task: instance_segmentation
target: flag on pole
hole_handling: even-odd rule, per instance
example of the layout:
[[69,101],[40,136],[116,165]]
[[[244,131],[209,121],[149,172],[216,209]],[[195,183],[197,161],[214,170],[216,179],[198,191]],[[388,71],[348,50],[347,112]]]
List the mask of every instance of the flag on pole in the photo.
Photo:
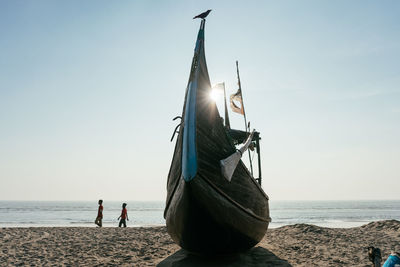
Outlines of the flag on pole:
[[[230,96],[230,104],[232,111],[240,114],[244,115],[244,111],[242,99],[241,89],[238,89],[238,91]],[[237,103],[234,102],[237,101],[240,105],[239,107]]]

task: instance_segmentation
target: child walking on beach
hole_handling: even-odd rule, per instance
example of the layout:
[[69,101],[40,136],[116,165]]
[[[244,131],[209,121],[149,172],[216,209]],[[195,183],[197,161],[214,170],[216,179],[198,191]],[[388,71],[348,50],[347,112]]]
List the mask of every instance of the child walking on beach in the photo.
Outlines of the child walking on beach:
[[103,210],[103,205],[102,207],[103,200],[100,199],[98,202],[99,205],[98,210],[98,214],[95,221],[95,224],[99,226],[100,227],[102,227]]
[[117,218],[120,219],[119,223],[119,227],[123,226],[121,225],[123,224],[125,228],[126,226],[126,220],[128,220],[129,222],[129,220],[126,207],[128,205],[125,203],[122,204],[122,208],[121,215]]

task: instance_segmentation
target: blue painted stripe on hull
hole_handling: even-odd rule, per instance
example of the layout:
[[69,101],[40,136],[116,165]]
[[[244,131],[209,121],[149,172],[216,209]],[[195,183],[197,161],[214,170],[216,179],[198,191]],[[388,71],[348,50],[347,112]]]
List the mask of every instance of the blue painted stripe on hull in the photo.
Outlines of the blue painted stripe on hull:
[[193,179],[196,175],[197,171],[197,162],[196,139],[196,106],[197,84],[197,79],[194,79],[194,81],[190,82],[188,88],[187,100],[186,102],[184,123],[183,134],[183,142],[182,163],[182,167],[183,177],[185,181],[189,181]]
[[204,52],[203,48],[204,36],[204,25],[205,21],[203,20],[201,23],[197,38],[192,65],[191,74],[191,80],[188,85],[188,91],[186,97],[185,104],[186,102],[185,111],[183,133],[183,138],[182,165],[182,174],[185,181],[190,181],[196,176],[197,172],[197,158],[196,135],[196,102],[198,86],[198,79],[200,63],[199,63],[201,56],[200,57],[201,52]]

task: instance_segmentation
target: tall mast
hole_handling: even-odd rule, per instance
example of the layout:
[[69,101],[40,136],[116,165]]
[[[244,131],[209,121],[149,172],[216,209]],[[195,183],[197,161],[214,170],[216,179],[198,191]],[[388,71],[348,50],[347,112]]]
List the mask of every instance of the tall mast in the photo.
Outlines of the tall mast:
[[[243,110],[244,120],[245,126],[245,130],[247,134],[248,131],[247,122],[245,110],[244,103],[243,94],[241,89],[241,85],[239,72],[238,61],[236,61],[237,72],[238,84],[241,95],[242,100],[241,103]],[[249,149],[248,151],[250,166],[251,175],[253,176],[253,169],[251,156],[250,151]]]

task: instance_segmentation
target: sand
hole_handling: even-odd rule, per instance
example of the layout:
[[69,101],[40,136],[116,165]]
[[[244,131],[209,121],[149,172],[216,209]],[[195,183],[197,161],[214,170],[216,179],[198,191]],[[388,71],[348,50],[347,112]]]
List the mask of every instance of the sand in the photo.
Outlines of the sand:
[[80,266],[156,266],[157,264],[161,267],[168,266],[371,266],[367,254],[367,247],[371,245],[380,248],[384,259],[395,249],[400,250],[400,222],[394,220],[369,223],[365,226],[344,229],[334,228],[324,228],[311,225],[301,224],[282,227],[268,230],[267,235],[256,247],[246,253],[210,258],[206,258],[185,253],[171,240],[164,227],[132,228],[48,227],[26,228],[0,228],[0,266],[49,266],[53,265]]

